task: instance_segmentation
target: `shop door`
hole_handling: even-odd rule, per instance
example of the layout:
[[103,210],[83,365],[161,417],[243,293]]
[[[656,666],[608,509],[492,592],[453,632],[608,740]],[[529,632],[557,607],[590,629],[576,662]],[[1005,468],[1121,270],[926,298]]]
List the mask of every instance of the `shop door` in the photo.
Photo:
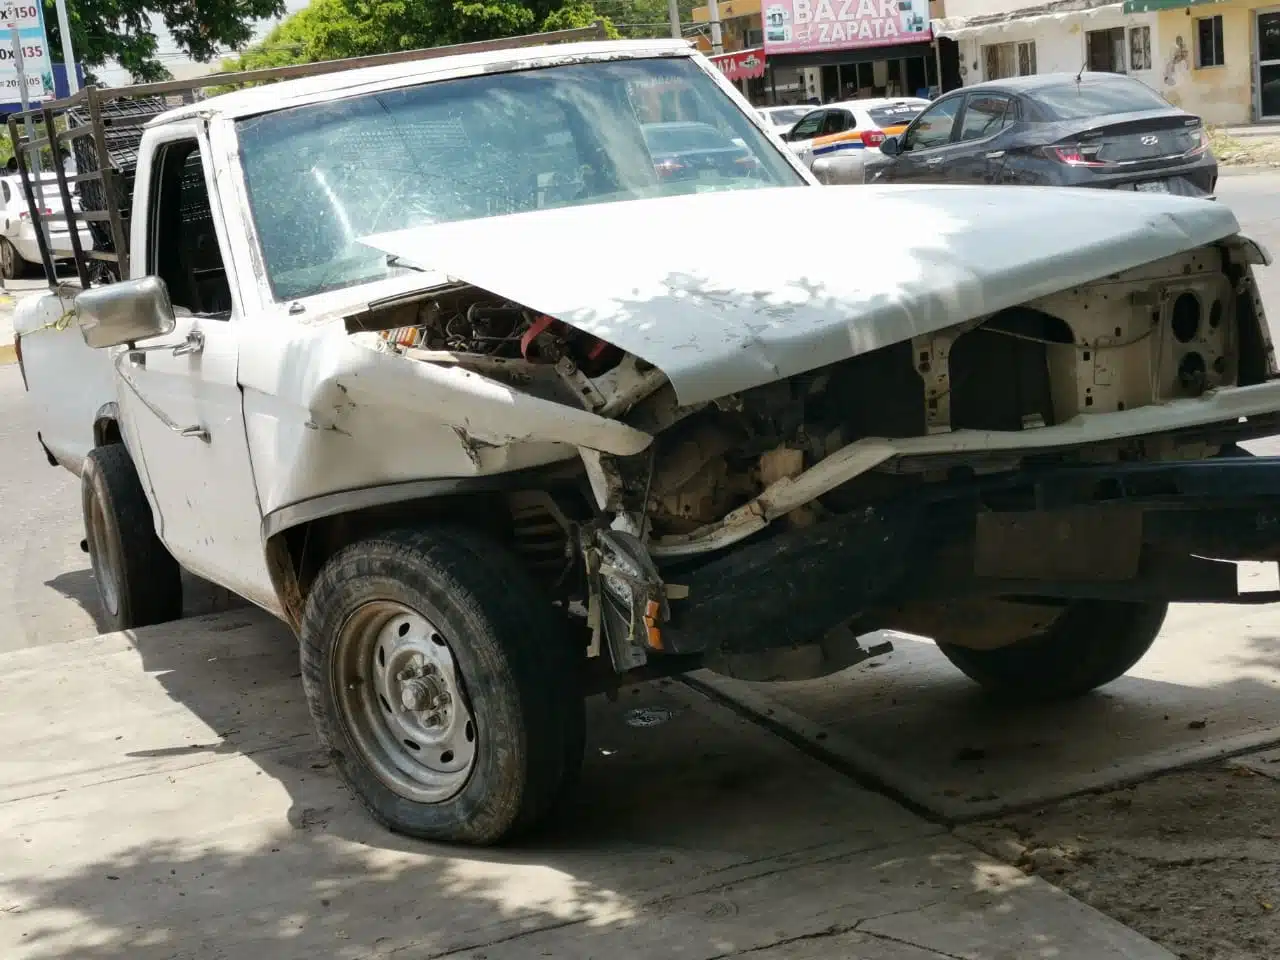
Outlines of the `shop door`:
[[1257,11],[1256,18],[1258,62],[1257,105],[1256,115],[1260,119],[1271,119],[1280,118],[1280,8]]

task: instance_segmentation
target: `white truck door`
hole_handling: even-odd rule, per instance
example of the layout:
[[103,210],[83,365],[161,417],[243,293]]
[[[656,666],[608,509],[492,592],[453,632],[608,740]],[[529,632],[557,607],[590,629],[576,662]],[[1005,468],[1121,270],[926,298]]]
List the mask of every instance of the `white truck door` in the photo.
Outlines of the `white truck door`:
[[154,151],[144,149],[134,192],[146,191],[145,223],[134,223],[132,275],[154,274],[164,279],[179,319],[174,333],[139,346],[173,343],[174,349],[124,350],[116,357],[119,378],[118,395],[126,437],[152,502],[159,537],[182,566],[278,614],[279,608],[266,565],[261,535],[261,513],[254,483],[237,374],[237,333],[245,319],[236,308],[224,262],[225,248],[203,124],[194,121],[156,130]]

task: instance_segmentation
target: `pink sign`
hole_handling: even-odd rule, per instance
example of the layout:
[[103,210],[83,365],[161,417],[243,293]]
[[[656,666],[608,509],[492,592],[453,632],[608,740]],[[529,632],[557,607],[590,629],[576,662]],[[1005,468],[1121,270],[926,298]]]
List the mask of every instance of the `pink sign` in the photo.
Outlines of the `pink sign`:
[[763,0],[765,49],[768,56],[780,54],[867,47],[928,41],[932,38],[927,0]]

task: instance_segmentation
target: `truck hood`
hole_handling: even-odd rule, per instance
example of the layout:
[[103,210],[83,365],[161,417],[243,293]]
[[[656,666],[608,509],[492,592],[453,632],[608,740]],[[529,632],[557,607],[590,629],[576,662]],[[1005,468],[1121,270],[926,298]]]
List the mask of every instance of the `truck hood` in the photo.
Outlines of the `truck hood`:
[[1240,229],[1232,211],[1214,202],[1167,196],[1066,188],[887,185],[746,190],[562,208],[410,229],[366,238],[365,243],[428,270],[439,271],[572,325],[638,356],[666,373],[683,404],[701,402],[791,376],[1230,237]]

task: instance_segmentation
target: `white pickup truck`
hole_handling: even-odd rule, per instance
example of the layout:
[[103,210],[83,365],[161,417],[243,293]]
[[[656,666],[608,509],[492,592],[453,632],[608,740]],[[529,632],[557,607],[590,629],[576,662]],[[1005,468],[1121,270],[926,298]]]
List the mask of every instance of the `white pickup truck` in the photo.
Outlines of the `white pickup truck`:
[[[299,635],[305,690],[322,744],[371,813],[391,828],[424,838],[491,844],[537,821],[573,782],[583,756],[583,695],[626,680],[704,667],[749,679],[793,679],[839,670],[871,654],[857,639],[886,626],[930,636],[960,669],[996,694],[1037,698],[1078,696],[1123,674],[1153,642],[1169,602],[1277,600],[1237,592],[1234,561],[1280,557],[1280,462],[1244,456],[1236,442],[1280,430],[1280,381],[1252,270],[1269,259],[1221,204],[1171,197],[1027,187],[820,187],[713,65],[679,41],[638,41],[507,49],[320,72],[166,109],[144,127],[131,180],[111,165],[111,105],[171,93],[173,85],[91,93],[98,119],[54,135],[88,140],[80,171],[107,170],[106,203],[83,208],[109,242],[78,253],[79,281],[21,305],[16,322],[23,370],[49,459],[82,477],[86,537],[107,626],[126,630],[179,617],[183,567],[286,620]],[[732,163],[647,153],[646,123],[709,123],[742,148]]]

